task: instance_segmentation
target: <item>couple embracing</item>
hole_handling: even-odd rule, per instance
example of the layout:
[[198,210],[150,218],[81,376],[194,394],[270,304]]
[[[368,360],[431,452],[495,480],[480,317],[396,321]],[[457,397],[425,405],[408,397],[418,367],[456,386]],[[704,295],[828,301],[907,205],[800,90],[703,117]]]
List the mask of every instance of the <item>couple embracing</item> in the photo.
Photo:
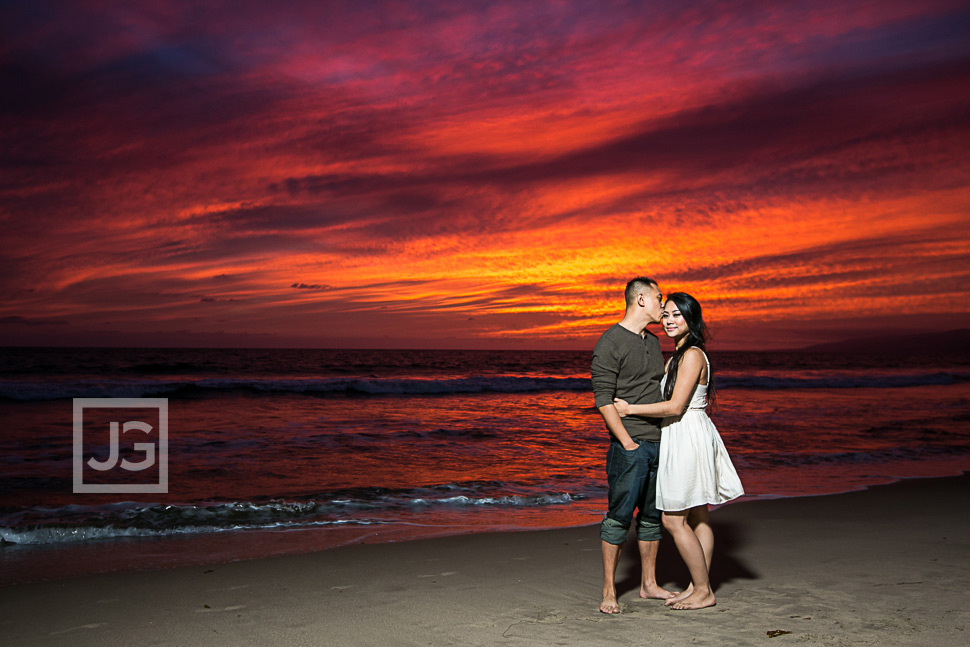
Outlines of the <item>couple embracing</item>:
[[[615,584],[615,573],[623,544],[634,521],[642,568],[640,598],[662,599],[671,609],[698,609],[715,605],[715,597],[708,577],[714,542],[707,504],[720,504],[744,494],[742,486],[721,439],[705,410],[709,401],[713,401],[714,389],[710,363],[705,352],[707,332],[698,302],[686,293],[673,293],[664,298],[655,280],[640,276],[628,282],[625,291],[626,310],[623,319],[605,332],[594,348],[591,370],[595,402],[612,437],[606,463],[609,490],[608,510],[600,529],[604,576],[601,612],[609,614],[620,613]],[[691,575],[691,584],[681,593],[666,592],[656,580],[655,564],[662,527],[671,535]],[[663,322],[664,332],[675,341],[675,352],[665,368],[658,338],[645,329],[649,324]]]

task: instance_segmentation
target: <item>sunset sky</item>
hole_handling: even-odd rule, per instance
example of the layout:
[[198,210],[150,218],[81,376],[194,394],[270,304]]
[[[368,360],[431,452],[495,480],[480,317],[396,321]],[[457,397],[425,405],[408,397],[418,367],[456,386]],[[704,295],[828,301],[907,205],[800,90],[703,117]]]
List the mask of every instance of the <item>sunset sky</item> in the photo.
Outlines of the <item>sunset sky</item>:
[[50,2],[25,0],[0,3],[0,292],[0,344],[420,348],[591,348],[600,332],[621,317],[623,284],[638,273],[656,277],[664,291],[686,290],[701,300],[719,348],[783,348],[886,332],[928,333],[970,326],[970,9],[965,1],[673,2],[367,2]]

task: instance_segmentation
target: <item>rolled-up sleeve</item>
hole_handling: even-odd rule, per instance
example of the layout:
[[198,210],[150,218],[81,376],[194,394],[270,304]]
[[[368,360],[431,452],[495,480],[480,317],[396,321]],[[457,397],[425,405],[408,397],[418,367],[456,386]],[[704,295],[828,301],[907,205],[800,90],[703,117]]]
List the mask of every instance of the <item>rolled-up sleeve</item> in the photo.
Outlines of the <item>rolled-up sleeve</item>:
[[594,349],[591,367],[591,379],[595,402],[597,408],[613,403],[614,398],[617,391],[617,382],[619,370],[619,366],[615,345],[601,341]]

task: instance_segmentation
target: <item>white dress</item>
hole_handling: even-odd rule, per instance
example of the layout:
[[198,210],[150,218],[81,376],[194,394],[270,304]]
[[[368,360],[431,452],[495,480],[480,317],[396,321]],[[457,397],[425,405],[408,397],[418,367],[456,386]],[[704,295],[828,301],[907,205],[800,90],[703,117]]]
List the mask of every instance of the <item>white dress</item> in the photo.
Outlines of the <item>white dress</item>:
[[[720,504],[738,497],[744,493],[741,482],[716,427],[706,413],[708,386],[698,384],[693,392],[687,409],[681,416],[665,418],[662,424],[656,494],[657,509],[668,511],[679,511],[706,504]],[[710,380],[710,365],[705,354],[708,369],[707,373]],[[661,382],[661,390],[666,383],[666,374]]]

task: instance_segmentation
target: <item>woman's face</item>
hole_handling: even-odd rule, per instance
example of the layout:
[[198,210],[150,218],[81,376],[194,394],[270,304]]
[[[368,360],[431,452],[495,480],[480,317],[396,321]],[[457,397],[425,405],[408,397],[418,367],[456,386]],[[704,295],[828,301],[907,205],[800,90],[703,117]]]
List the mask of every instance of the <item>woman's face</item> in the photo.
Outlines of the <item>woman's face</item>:
[[673,339],[679,339],[689,333],[689,328],[686,322],[676,304],[673,300],[669,300],[665,303],[661,319],[663,327],[666,334]]

